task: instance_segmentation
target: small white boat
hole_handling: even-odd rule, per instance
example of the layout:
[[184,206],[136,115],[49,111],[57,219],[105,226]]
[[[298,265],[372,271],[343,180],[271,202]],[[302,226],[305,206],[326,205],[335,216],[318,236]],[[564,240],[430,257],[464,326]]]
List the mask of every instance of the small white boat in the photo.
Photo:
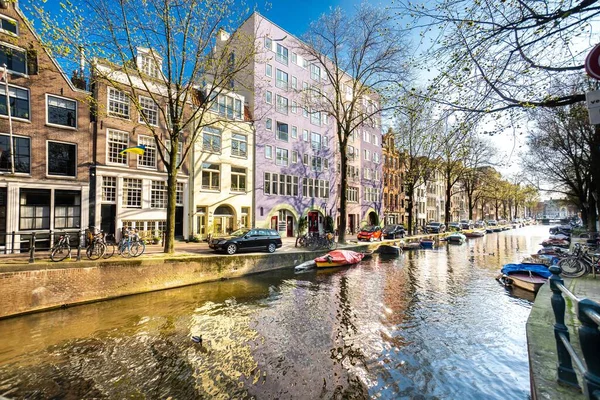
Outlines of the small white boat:
[[455,233],[450,234],[446,239],[448,243],[455,244],[464,244],[466,241],[466,237],[464,234],[457,232],[453,232]]

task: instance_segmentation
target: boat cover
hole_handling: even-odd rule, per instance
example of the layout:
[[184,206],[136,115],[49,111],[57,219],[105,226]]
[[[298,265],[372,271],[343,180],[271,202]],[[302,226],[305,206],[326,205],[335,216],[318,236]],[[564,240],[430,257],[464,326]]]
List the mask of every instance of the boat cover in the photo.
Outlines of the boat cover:
[[552,275],[545,264],[524,264],[518,263],[520,264],[505,264],[501,270],[501,274],[508,275],[519,272],[530,272],[540,276],[544,278],[548,278]]
[[343,262],[347,264],[355,264],[359,262],[364,258],[364,254],[348,250],[335,250],[330,252],[324,256],[315,258],[314,262],[330,262],[334,263]]

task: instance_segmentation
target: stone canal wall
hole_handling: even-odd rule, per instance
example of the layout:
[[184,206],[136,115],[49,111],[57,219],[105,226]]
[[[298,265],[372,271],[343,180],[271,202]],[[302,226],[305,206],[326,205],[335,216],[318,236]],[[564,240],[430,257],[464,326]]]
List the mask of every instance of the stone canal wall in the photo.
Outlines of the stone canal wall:
[[[223,255],[179,256],[154,258],[114,259],[99,261],[23,264],[5,265],[0,268],[0,319],[16,315],[109,299],[124,296],[243,276],[286,268],[290,268],[324,254],[323,250],[314,252],[305,251],[279,252],[272,254],[240,254],[232,256]],[[368,248],[376,248],[380,244],[364,244],[345,248],[349,250],[363,251]]]
[[20,264],[3,267],[0,273],[0,318],[71,305],[108,299],[123,296],[172,288],[223,279],[234,278],[288,267],[292,267],[315,257],[312,252],[283,252],[272,254],[257,254],[226,256],[221,255],[207,256],[152,258],[106,260],[97,262]]

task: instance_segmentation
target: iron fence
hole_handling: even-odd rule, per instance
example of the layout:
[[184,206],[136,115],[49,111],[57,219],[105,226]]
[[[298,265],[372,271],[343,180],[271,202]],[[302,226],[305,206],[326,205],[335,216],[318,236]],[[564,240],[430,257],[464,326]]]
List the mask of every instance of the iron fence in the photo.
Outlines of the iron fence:
[[[549,280],[552,293],[551,302],[555,318],[554,331],[557,349],[558,361],[558,382],[581,390],[573,364],[583,377],[583,392],[587,399],[600,399],[600,304],[591,300],[578,298],[564,286],[564,282],[560,276],[561,270],[559,266],[553,266],[549,269],[552,274]],[[580,323],[578,334],[582,355],[582,359],[577,353],[571,343],[568,329],[565,323],[565,313],[566,303],[563,294],[569,298],[575,306],[576,316]]]

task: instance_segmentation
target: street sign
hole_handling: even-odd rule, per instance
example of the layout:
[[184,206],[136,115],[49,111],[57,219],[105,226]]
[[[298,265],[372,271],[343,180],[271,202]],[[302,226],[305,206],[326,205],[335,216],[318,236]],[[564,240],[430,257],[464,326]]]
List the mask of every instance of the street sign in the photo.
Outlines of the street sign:
[[595,91],[587,92],[586,95],[586,104],[588,109],[590,124],[595,125],[600,124],[600,89]]
[[585,62],[585,69],[587,74],[593,78],[600,80],[600,44],[597,44],[590,52],[587,56]]

